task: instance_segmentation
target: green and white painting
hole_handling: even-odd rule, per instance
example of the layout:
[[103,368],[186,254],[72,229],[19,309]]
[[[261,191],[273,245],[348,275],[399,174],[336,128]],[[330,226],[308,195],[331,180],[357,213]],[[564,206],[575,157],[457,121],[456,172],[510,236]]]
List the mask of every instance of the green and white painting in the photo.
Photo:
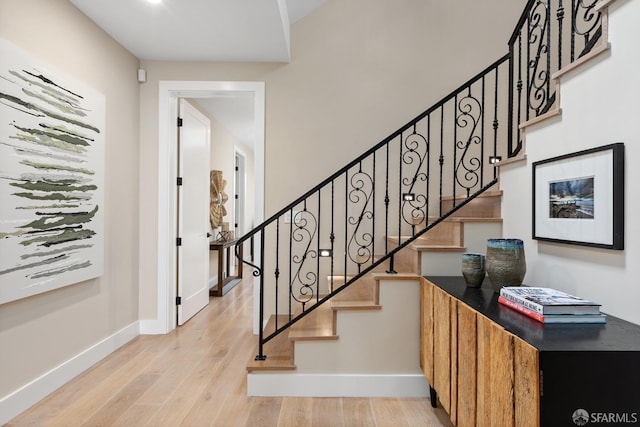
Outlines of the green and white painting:
[[103,270],[104,222],[104,139],[105,101],[103,95],[79,82],[64,78],[60,73],[53,73],[23,50],[0,38],[0,304],[84,281],[102,275]]

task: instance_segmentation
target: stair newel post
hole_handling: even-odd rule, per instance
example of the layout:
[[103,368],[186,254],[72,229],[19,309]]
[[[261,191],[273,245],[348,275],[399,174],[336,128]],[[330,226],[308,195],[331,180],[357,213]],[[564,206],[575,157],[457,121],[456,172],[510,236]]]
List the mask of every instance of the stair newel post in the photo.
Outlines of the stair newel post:
[[[259,301],[259,306],[258,329],[259,337],[258,354],[254,360],[266,360],[266,356],[263,351],[264,339],[263,321],[264,317],[264,302],[265,298],[264,293],[264,274],[261,273],[259,283],[259,292],[260,296]],[[260,236],[260,264],[261,268],[264,268],[265,240],[264,228],[262,228]]]

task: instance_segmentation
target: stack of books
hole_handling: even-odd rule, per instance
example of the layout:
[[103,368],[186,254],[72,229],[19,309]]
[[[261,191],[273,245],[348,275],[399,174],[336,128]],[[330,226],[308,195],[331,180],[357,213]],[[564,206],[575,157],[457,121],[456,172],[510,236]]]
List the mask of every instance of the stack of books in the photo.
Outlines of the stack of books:
[[550,323],[606,323],[606,317],[600,310],[600,304],[590,301],[551,288],[514,286],[501,288],[498,301],[502,304],[545,324]]

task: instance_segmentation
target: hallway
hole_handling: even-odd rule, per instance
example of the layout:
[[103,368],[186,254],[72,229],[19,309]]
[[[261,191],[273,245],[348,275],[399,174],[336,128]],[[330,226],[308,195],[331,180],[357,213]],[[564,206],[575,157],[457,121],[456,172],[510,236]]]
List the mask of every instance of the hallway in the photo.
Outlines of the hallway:
[[429,399],[357,398],[259,398],[246,396],[246,363],[256,351],[257,338],[251,333],[253,299],[251,271],[245,269],[244,280],[222,298],[212,297],[209,305],[183,326],[166,335],[138,337],[10,422],[6,426],[207,426],[317,426],[321,427],[352,426],[380,427],[385,426],[451,426],[447,415],[440,407],[435,411],[430,407]]

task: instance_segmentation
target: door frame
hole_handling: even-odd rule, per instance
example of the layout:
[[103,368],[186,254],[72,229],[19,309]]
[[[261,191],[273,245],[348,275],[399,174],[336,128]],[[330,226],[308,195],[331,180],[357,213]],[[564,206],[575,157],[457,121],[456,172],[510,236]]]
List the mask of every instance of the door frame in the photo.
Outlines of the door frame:
[[[176,327],[176,307],[175,303],[176,291],[175,281],[176,277],[176,257],[175,242],[177,230],[176,212],[177,204],[177,130],[178,98],[208,98],[235,92],[251,92],[254,96],[254,115],[255,137],[254,159],[255,183],[255,223],[262,223],[264,215],[264,158],[265,114],[265,82],[195,81],[159,81],[159,114],[158,187],[158,208],[157,287],[156,310],[157,316],[154,329],[159,333],[168,333]],[[254,295],[260,290],[254,282]]]

